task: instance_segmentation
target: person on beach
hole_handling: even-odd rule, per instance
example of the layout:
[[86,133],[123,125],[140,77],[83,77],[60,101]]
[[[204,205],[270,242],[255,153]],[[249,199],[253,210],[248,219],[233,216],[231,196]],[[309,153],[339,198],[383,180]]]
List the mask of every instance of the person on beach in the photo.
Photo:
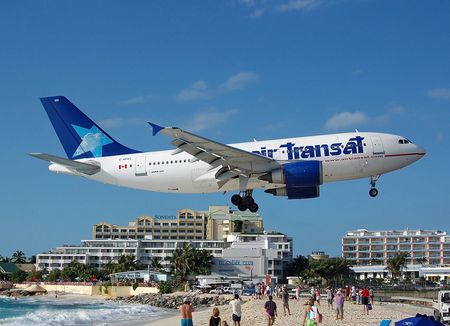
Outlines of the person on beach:
[[333,309],[333,298],[334,294],[333,290],[329,285],[326,290],[327,298],[328,307],[329,309]]
[[318,306],[320,306],[320,299],[321,293],[319,287],[316,291],[316,301]]
[[242,315],[241,308],[241,299],[238,294],[235,294],[234,296],[234,300],[230,301],[230,303],[229,303],[232,307],[232,319],[234,323],[234,326],[240,326],[241,316]]
[[270,300],[266,301],[266,302],[264,306],[266,318],[268,322],[268,326],[272,326],[274,324],[276,316],[277,316],[277,308],[276,304],[273,300],[273,297],[271,295],[267,298]]
[[301,289],[299,285],[297,285],[295,292],[295,297],[298,301],[300,299],[300,295]]
[[289,294],[286,286],[284,286],[281,293],[281,298],[283,305],[284,316],[286,316],[286,308],[287,310],[289,315],[291,315],[289,305]]
[[305,312],[303,318],[303,326],[317,326],[319,321],[319,314],[320,314],[318,309],[314,304],[315,301],[311,298],[305,303],[306,307]]
[[345,299],[343,294],[339,288],[334,297],[334,301],[336,309],[336,320],[341,320],[341,322],[344,318],[344,303]]
[[183,298],[183,303],[179,308],[181,320],[181,326],[193,326],[192,313],[194,310],[188,297]]
[[348,302],[350,299],[350,287],[347,285],[345,289],[345,298]]
[[374,293],[372,289],[372,288],[367,289],[369,290],[370,303],[373,305],[374,303]]
[[210,318],[209,322],[209,326],[222,326],[222,322],[220,316],[219,318],[220,313],[219,309],[216,307],[214,307],[213,310],[213,314]]
[[363,307],[363,315],[364,313],[368,315],[369,313],[368,304],[369,306],[369,292],[366,287],[362,287],[364,288],[361,291],[361,302],[364,308]]

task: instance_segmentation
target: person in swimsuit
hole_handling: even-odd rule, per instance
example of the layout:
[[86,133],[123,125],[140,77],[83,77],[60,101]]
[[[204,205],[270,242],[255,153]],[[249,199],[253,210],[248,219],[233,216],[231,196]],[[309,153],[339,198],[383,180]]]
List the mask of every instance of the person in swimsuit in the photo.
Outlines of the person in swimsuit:
[[216,307],[214,307],[213,310],[213,314],[210,319],[209,322],[209,326],[222,326],[221,318],[219,317],[220,313],[219,309]]
[[265,312],[266,317],[268,322],[268,326],[272,326],[274,324],[275,318],[277,315],[277,310],[276,303],[272,300],[273,298],[270,294],[268,298],[269,299],[265,304],[264,306]]
[[193,326],[192,315],[193,310],[194,310],[189,299],[190,298],[185,297],[183,300],[183,303],[179,308],[181,320],[181,326]]

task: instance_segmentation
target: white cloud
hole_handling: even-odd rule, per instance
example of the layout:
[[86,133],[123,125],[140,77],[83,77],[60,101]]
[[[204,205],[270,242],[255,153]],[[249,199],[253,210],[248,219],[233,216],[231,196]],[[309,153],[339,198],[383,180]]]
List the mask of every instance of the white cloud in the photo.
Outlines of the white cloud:
[[254,10],[251,14],[248,15],[249,18],[255,19],[260,17],[264,15],[265,11],[265,9],[262,8]]
[[200,112],[194,115],[192,119],[187,126],[187,130],[194,132],[198,132],[207,129],[213,128],[228,121],[232,116],[238,113],[238,110],[232,109],[230,110],[220,111],[216,109],[212,109],[205,112]]
[[322,0],[291,0],[286,3],[280,5],[275,8],[280,12],[299,11],[307,11],[315,9],[322,5]]
[[135,97],[121,101],[120,103],[126,105],[141,104],[146,102],[146,96],[137,96]]
[[199,99],[205,99],[209,97],[209,95],[207,89],[207,85],[203,80],[199,80],[199,81],[193,83],[190,88],[183,90],[182,90],[177,94],[176,98],[181,101],[187,101]]
[[194,83],[187,89],[182,90],[174,97],[180,101],[188,101],[202,99],[208,99],[217,96],[218,94],[231,92],[235,91],[240,90],[246,87],[259,79],[259,75],[253,72],[241,72],[228,78],[225,82],[214,88],[208,88],[207,84],[202,79]]
[[340,130],[360,127],[368,124],[373,125],[383,125],[390,122],[394,118],[404,114],[407,112],[406,107],[396,104],[388,107],[385,113],[374,116],[369,116],[364,113],[359,111],[351,112],[343,112],[337,113],[327,120],[324,126],[326,130]]
[[219,85],[218,89],[223,92],[229,92],[242,89],[259,79],[259,75],[253,72],[242,72],[230,77],[227,81],[220,85]]
[[146,122],[146,120],[142,118],[120,118],[116,117],[118,118],[108,118],[103,120],[98,123],[100,127],[107,129],[110,129],[117,128],[129,125],[135,125],[133,126],[140,125],[144,125]]
[[428,91],[428,96],[438,99],[450,99],[450,88],[437,88]]
[[335,114],[325,122],[325,129],[330,130],[337,130],[352,127],[356,127],[361,126],[369,122],[369,118],[365,114],[359,111],[353,112],[342,112]]

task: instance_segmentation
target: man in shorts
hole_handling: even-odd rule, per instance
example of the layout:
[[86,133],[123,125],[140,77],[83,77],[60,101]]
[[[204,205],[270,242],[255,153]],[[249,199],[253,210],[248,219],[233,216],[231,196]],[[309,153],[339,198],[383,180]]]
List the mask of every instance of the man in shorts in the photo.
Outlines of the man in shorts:
[[268,326],[272,326],[274,324],[275,318],[277,315],[277,309],[276,304],[273,300],[272,294],[271,296],[270,294],[268,298],[269,300],[265,303],[264,307],[267,321],[268,321]]
[[336,312],[336,320],[343,320],[344,304],[345,299],[343,294],[342,293],[341,289],[338,289],[338,290],[334,296],[334,300]]
[[179,308],[181,320],[181,326],[193,326],[192,315],[193,310],[194,310],[188,297],[183,298],[183,303]]
[[369,290],[365,287],[364,286],[361,292],[361,302],[364,307],[364,313],[368,315],[369,313]]
[[229,303],[232,307],[232,319],[234,323],[234,326],[240,326],[241,316],[242,312],[241,311],[241,299],[238,294],[235,294],[234,296],[234,300],[230,301],[230,303]]
[[289,294],[286,286],[284,286],[281,293],[281,298],[283,305],[284,316],[286,316],[286,308],[287,310],[289,315],[291,315],[289,305]]

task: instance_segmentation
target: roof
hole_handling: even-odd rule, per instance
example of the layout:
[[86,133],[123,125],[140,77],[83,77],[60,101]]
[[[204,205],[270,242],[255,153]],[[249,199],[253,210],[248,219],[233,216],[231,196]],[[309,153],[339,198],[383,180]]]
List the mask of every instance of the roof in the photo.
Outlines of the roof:
[[14,272],[19,270],[15,263],[8,262],[0,262],[0,274],[10,274]]

